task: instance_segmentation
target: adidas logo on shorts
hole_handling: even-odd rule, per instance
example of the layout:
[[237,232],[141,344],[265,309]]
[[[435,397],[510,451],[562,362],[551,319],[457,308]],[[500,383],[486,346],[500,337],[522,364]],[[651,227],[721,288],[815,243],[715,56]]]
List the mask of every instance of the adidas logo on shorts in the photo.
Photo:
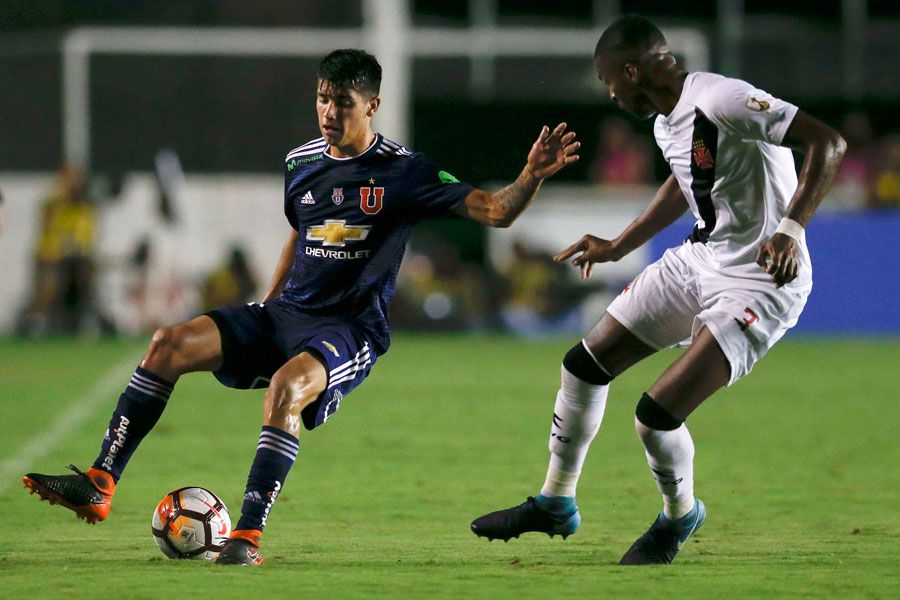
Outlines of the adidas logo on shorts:
[[308,204],[310,205],[315,204],[315,201],[311,192],[312,191],[307,191],[302,197],[300,201],[301,204]]

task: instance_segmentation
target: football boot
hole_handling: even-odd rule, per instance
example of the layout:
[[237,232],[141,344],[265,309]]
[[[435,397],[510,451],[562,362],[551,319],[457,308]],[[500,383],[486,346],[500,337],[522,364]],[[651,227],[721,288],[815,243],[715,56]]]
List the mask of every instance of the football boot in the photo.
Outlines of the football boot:
[[486,537],[490,541],[501,538],[505,542],[512,538],[517,538],[524,532],[543,532],[550,536],[561,535],[563,539],[576,532],[580,524],[580,514],[573,498],[547,498],[540,495],[538,498],[530,497],[523,503],[514,507],[489,513],[474,520],[471,524],[471,529],[478,537]]
[[36,473],[28,473],[23,478],[24,485],[32,494],[37,493],[43,500],[47,500],[53,505],[61,505],[73,511],[79,519],[84,519],[89,525],[105,520],[109,514],[112,496],[116,485],[111,475],[101,470],[90,468],[84,473],[72,464],[68,466],[75,474],[63,475],[48,475]]
[[622,565],[668,564],[673,561],[679,550],[692,534],[700,529],[706,519],[707,515],[704,503],[697,498],[694,508],[685,515],[677,519],[670,519],[661,512],[647,531],[639,538],[635,542],[618,563]]
[[216,564],[227,565],[252,566],[258,566],[264,564],[264,559],[260,554],[257,546],[245,539],[241,538],[230,538],[224,545],[215,561]]

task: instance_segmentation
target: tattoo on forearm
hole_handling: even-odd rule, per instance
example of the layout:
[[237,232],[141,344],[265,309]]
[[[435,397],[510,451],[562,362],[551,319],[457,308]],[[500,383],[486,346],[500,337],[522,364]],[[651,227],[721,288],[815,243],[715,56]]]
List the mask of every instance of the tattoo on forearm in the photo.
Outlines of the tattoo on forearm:
[[516,216],[524,210],[533,198],[537,191],[541,182],[523,172],[517,179],[494,194],[494,197],[497,203],[494,207],[505,215]]

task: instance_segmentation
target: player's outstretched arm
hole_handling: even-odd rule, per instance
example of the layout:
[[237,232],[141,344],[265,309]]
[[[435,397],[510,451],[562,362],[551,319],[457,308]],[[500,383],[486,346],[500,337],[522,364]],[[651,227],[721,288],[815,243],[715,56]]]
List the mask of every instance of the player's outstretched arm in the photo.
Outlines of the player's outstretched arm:
[[456,210],[458,214],[492,227],[509,227],[531,202],[544,179],[551,176],[568,164],[573,163],[579,159],[577,151],[581,143],[575,141],[576,133],[570,132],[566,133],[566,123],[561,123],[551,131],[545,125],[529,152],[526,166],[514,182],[494,193],[476,189],[471,192]]
[[267,302],[276,298],[281,294],[288,280],[295,256],[297,242],[299,234],[296,230],[292,229],[285,243],[267,292],[262,301]]
[[846,142],[837,131],[807,114],[798,110],[784,137],[783,145],[805,153],[805,158],[798,179],[798,186],[789,204],[786,216],[772,237],[761,246],[757,255],[757,264],[771,275],[778,288],[796,278],[799,271],[796,243],[824,197],[836,173],[846,150]]
[[580,279],[590,278],[594,263],[615,262],[645,243],[657,233],[678,219],[688,208],[687,202],[674,176],[670,175],[660,188],[649,207],[614,240],[607,240],[587,234],[577,242],[553,257],[556,262],[562,262],[577,254],[572,264],[580,268]]

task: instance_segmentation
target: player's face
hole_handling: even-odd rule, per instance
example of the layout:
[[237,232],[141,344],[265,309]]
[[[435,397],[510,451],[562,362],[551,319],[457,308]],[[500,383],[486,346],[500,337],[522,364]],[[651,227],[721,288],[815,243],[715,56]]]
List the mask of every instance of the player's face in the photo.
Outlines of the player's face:
[[623,64],[616,58],[602,54],[594,59],[599,80],[607,86],[610,100],[619,108],[640,118],[651,118],[658,112],[640,86],[639,70],[637,65],[630,62]]
[[338,87],[324,79],[318,81],[316,106],[320,130],[325,141],[330,145],[340,147],[351,147],[359,144],[362,139],[367,141],[371,130],[371,120],[381,100],[376,96],[371,98],[355,89]]

